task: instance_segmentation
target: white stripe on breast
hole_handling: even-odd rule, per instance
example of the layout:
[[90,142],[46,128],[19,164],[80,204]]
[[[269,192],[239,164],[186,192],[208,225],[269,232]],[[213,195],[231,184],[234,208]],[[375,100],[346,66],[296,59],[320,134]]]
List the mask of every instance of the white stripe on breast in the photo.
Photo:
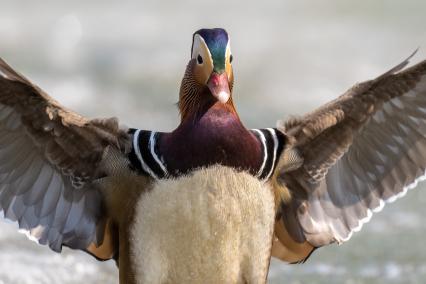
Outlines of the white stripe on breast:
[[259,178],[261,176],[266,164],[268,156],[266,141],[266,139],[263,133],[258,129],[253,129],[253,131],[255,131],[260,135],[260,139],[262,143],[263,147],[263,151],[264,155],[262,164],[256,176],[257,177]]
[[135,152],[138,158],[141,163],[142,167],[147,173],[153,177],[153,178],[158,179],[158,177],[146,163],[143,158],[140,150],[138,140],[139,142],[139,135],[141,130],[136,130],[133,137],[133,146],[135,150]]
[[271,134],[273,138],[274,147],[273,150],[273,158],[271,168],[266,177],[264,178],[267,179],[271,176],[271,175],[274,169],[276,160],[276,156],[278,147],[278,139],[275,130],[271,128],[267,128],[267,129]]
[[159,158],[157,154],[155,152],[155,147],[156,139],[154,139],[155,137],[156,132],[152,131],[150,137],[149,141],[150,145],[150,152],[154,159],[163,171],[165,177],[167,177],[169,175],[167,170],[165,166]]

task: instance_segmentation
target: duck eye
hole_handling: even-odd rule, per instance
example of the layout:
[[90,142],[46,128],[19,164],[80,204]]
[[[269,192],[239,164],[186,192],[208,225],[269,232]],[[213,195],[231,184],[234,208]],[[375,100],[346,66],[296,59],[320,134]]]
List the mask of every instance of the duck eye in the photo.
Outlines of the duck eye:
[[230,63],[232,63],[233,59],[233,55],[231,53],[230,58]]
[[200,54],[199,56],[198,54],[197,58],[197,62],[198,64],[202,64],[203,63],[203,59]]

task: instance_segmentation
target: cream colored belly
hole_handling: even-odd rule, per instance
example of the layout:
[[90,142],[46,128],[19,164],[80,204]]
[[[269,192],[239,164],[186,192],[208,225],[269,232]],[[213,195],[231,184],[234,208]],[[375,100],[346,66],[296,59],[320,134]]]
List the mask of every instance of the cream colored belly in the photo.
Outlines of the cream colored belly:
[[227,167],[214,166],[208,169],[199,170],[189,177],[185,177],[174,180],[160,181],[150,192],[143,194],[137,203],[135,221],[130,230],[131,259],[138,283],[260,283],[265,282],[268,270],[274,219],[274,200],[270,188],[253,177],[245,173],[238,173]]

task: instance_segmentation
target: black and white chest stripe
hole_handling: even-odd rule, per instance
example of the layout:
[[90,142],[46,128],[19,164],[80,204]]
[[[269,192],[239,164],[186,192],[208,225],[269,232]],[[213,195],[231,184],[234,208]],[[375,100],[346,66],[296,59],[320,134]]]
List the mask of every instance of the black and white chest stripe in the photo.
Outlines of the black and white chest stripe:
[[[133,169],[144,175],[148,175],[155,179],[163,179],[173,176],[169,173],[175,172],[174,169],[169,169],[165,163],[164,159],[157,146],[157,141],[161,133],[137,129],[130,129],[128,133],[133,134],[132,145],[132,149],[129,154],[129,158]],[[253,133],[261,143],[262,146],[263,158],[260,168],[253,171],[256,177],[262,180],[266,180],[270,178],[281,154],[284,147],[284,135],[279,131],[274,128],[267,128],[265,129],[251,129]]]
[[279,158],[283,150],[285,141],[285,137],[281,132],[274,128],[267,128],[265,129],[253,129],[251,130],[261,142],[263,150],[263,160],[261,166],[258,171],[256,175],[259,179],[266,180],[270,178],[275,168]]
[[160,179],[167,178],[169,175],[167,168],[161,155],[158,154],[157,141],[159,134],[158,132],[142,130],[138,129],[130,129],[129,132],[133,134],[132,145],[132,150],[129,155],[129,158],[134,169],[135,169],[142,174],[148,175],[155,179]]

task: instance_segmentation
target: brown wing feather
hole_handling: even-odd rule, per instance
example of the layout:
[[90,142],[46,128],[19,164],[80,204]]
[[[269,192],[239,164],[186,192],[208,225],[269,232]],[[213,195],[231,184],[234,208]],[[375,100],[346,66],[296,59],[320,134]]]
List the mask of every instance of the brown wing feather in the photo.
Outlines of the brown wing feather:
[[278,170],[278,181],[288,187],[292,197],[291,202],[282,202],[281,207],[282,220],[288,232],[294,240],[300,243],[308,242],[316,247],[335,242],[347,241],[354,231],[359,230],[364,223],[370,219],[372,212],[380,210],[386,201],[392,201],[406,192],[408,186],[425,174],[426,164],[426,61],[400,72],[408,63],[408,59],[376,79],[356,85],[339,98],[298,120],[291,120],[281,128],[293,143],[287,147],[297,149],[303,159],[303,166],[291,171]]
[[116,119],[90,120],[75,113],[61,106],[40,89],[24,77],[16,72],[4,61],[0,58],[0,208],[6,217],[19,222],[19,227],[26,230],[42,244],[48,244],[54,251],[59,251],[63,245],[84,250],[92,242],[102,240],[102,235],[96,236],[96,231],[105,232],[102,228],[96,230],[97,224],[106,224],[101,222],[103,211],[103,197],[95,181],[109,174],[110,166],[102,162],[108,149],[124,150],[128,139],[125,129],[120,128]]

